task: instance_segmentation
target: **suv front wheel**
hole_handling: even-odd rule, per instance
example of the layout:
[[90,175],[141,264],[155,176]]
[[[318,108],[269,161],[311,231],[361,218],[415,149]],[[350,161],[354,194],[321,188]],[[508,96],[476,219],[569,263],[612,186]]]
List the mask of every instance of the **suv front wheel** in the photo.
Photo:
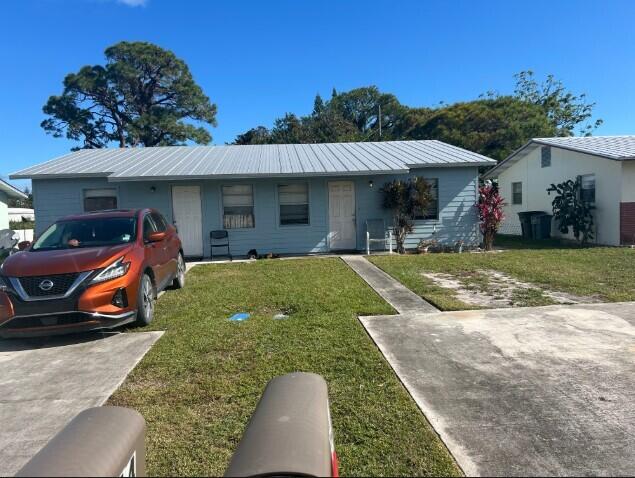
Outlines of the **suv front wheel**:
[[137,324],[141,326],[149,325],[152,321],[154,316],[155,296],[154,286],[150,277],[146,272],[142,276],[138,292],[137,305]]
[[173,282],[173,288],[178,289],[183,288],[185,284],[186,265],[182,254],[180,252],[177,259],[177,268],[176,275]]

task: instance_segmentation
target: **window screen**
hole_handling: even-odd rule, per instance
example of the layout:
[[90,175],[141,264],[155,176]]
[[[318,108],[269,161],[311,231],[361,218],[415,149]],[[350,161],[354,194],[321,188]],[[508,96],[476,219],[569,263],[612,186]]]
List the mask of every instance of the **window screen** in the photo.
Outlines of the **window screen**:
[[84,211],[87,212],[115,209],[117,208],[117,198],[116,189],[89,189],[84,191]]
[[543,146],[541,149],[541,167],[543,168],[550,167],[551,165],[551,147],[547,146]]
[[422,211],[416,214],[415,217],[416,220],[433,220],[438,219],[439,215],[438,196],[439,195],[438,188],[438,179],[426,179],[426,181],[430,186],[433,199],[432,200],[426,211]]
[[309,206],[308,183],[296,183],[298,184],[278,185],[279,216],[280,225],[305,225],[309,224]]
[[581,199],[586,202],[591,203],[595,203],[595,174],[589,174],[581,176]]
[[518,205],[522,204],[522,182],[516,182],[512,183],[512,204]]
[[223,215],[223,224],[225,229],[246,228],[251,228],[255,227],[253,197],[253,189],[251,185],[236,185],[232,186],[222,186]]

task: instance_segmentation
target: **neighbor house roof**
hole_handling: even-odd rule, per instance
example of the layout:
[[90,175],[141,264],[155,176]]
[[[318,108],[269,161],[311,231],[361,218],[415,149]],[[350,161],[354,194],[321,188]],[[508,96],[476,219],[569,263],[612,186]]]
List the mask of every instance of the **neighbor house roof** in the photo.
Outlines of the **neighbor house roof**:
[[26,199],[28,196],[23,192],[16,188],[10,184],[0,179],[0,191],[4,192],[8,196],[12,198],[21,199]]
[[411,141],[262,145],[190,146],[94,149],[80,150],[38,165],[13,173],[10,177],[14,179],[31,178],[58,178],[91,176],[108,177],[110,181],[123,181],[147,179],[171,179],[225,177],[294,176],[384,174],[407,172],[412,168],[438,167],[476,166],[493,165],[494,161],[482,155],[435,140]]
[[495,177],[538,147],[543,146],[550,146],[588,154],[612,160],[622,161],[623,160],[635,160],[635,135],[630,135],[626,136],[603,136],[536,138],[531,140],[507,157],[507,158],[485,174],[484,177],[491,178]]

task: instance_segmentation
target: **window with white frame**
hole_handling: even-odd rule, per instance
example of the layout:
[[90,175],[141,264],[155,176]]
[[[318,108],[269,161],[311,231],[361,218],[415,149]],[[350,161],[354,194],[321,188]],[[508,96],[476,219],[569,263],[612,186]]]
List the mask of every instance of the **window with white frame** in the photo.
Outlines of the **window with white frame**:
[[551,167],[551,147],[547,146],[543,146],[542,148],[541,146],[541,168]]
[[588,174],[580,176],[581,182],[581,188],[580,195],[582,200],[591,204],[595,203],[595,198],[596,194],[595,187],[595,174]]
[[425,211],[420,211],[415,214],[415,220],[437,220],[439,217],[439,208],[438,199],[439,195],[438,186],[438,179],[424,179],[429,184],[431,189],[432,199],[428,207]]
[[85,213],[94,211],[116,209],[117,207],[117,190],[114,188],[102,188],[100,189],[88,189],[84,190],[83,204]]
[[512,204],[515,205],[521,205],[522,203],[522,182],[514,182],[511,184],[512,188]]
[[224,229],[251,228],[255,227],[254,212],[253,189],[252,185],[232,185],[232,186],[222,186],[223,223]]
[[294,183],[292,184],[286,184],[278,185],[279,221],[280,225],[309,225],[309,200],[308,183]]

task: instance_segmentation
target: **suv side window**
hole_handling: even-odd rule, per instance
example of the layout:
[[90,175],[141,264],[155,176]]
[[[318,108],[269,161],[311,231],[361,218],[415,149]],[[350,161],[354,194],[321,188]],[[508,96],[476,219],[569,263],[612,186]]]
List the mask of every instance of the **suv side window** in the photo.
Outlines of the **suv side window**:
[[158,232],[164,232],[167,228],[167,223],[163,216],[160,214],[156,212],[152,212],[151,215],[153,222],[154,222]]
[[147,241],[150,234],[157,231],[157,228],[150,214],[148,214],[144,217],[143,224],[143,237],[144,241]]

